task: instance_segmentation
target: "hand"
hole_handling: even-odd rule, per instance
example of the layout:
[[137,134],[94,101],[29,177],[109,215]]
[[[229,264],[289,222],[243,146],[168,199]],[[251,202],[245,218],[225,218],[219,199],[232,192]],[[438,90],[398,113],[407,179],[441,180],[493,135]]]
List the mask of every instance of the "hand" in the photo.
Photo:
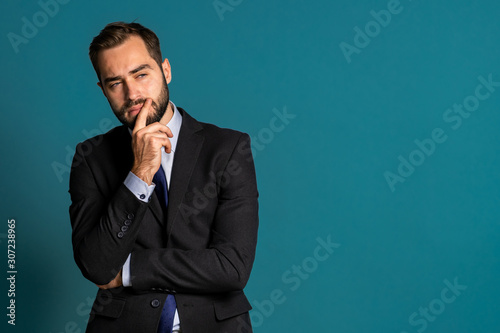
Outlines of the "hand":
[[112,281],[105,285],[97,285],[98,288],[103,289],[107,289],[116,288],[122,286],[123,282],[122,281],[122,272],[120,269],[120,271],[118,274]]
[[147,117],[152,108],[152,99],[147,99],[137,116],[134,128],[132,132],[132,148],[134,155],[134,163],[131,172],[148,184],[151,185],[154,175],[159,169],[161,162],[161,148],[164,147],[167,153],[171,153],[171,144],[169,138],[173,137],[171,130],[166,126],[157,122],[146,126]]

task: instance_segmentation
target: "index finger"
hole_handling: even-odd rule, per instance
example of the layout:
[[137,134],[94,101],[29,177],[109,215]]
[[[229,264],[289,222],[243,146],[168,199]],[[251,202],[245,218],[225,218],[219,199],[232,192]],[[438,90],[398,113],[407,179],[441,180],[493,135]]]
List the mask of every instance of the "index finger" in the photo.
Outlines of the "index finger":
[[143,128],[146,127],[147,118],[149,111],[149,109],[152,103],[152,99],[148,98],[145,102],[139,113],[137,114],[135,124],[133,131],[133,133],[134,133]]

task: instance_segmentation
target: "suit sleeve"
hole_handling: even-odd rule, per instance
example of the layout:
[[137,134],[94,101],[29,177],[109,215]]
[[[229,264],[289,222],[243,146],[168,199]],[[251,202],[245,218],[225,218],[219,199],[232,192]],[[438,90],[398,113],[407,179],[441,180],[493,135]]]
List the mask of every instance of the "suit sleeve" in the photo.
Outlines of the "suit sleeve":
[[172,248],[156,249],[145,249],[132,252],[131,261],[131,276],[132,288],[139,290],[148,290],[160,288],[185,293],[211,293],[242,290],[247,283],[254,261],[257,238],[258,224],[258,195],[255,170],[250,148],[250,138],[245,134],[241,134],[229,158],[224,170],[224,174],[229,176],[226,181],[221,182],[219,191],[217,208],[213,217],[210,242],[206,249],[184,250]]
[[101,285],[106,284],[113,280],[121,269],[133,247],[140,227],[140,222],[147,208],[147,204],[138,199],[123,183],[110,195],[106,196],[100,186],[106,182],[106,177],[98,167],[91,167],[92,162],[87,159],[84,146],[81,142],[77,147],[73,161],[70,178],[70,186],[69,190],[72,203],[69,210],[72,227],[72,238],[74,258],[83,275],[93,283]]

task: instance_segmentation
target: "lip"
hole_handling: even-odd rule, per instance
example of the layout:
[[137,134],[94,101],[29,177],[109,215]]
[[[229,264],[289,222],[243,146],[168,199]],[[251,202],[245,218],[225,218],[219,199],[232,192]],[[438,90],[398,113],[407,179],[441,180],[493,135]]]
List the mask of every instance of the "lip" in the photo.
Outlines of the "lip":
[[128,113],[133,116],[138,114],[142,108],[143,106],[143,104],[138,104],[140,105],[136,105],[132,107],[128,110]]

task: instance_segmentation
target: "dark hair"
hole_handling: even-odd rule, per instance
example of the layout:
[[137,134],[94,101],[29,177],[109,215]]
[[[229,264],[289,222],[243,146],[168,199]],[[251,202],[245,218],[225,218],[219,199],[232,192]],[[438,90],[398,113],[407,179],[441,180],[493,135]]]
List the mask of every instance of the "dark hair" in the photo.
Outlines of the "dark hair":
[[142,38],[150,55],[158,64],[161,68],[162,59],[159,39],[154,32],[138,23],[113,22],[106,25],[97,36],[93,38],[89,48],[89,57],[100,82],[100,73],[97,61],[98,55],[100,51],[118,46],[125,42],[130,36],[135,35]]

